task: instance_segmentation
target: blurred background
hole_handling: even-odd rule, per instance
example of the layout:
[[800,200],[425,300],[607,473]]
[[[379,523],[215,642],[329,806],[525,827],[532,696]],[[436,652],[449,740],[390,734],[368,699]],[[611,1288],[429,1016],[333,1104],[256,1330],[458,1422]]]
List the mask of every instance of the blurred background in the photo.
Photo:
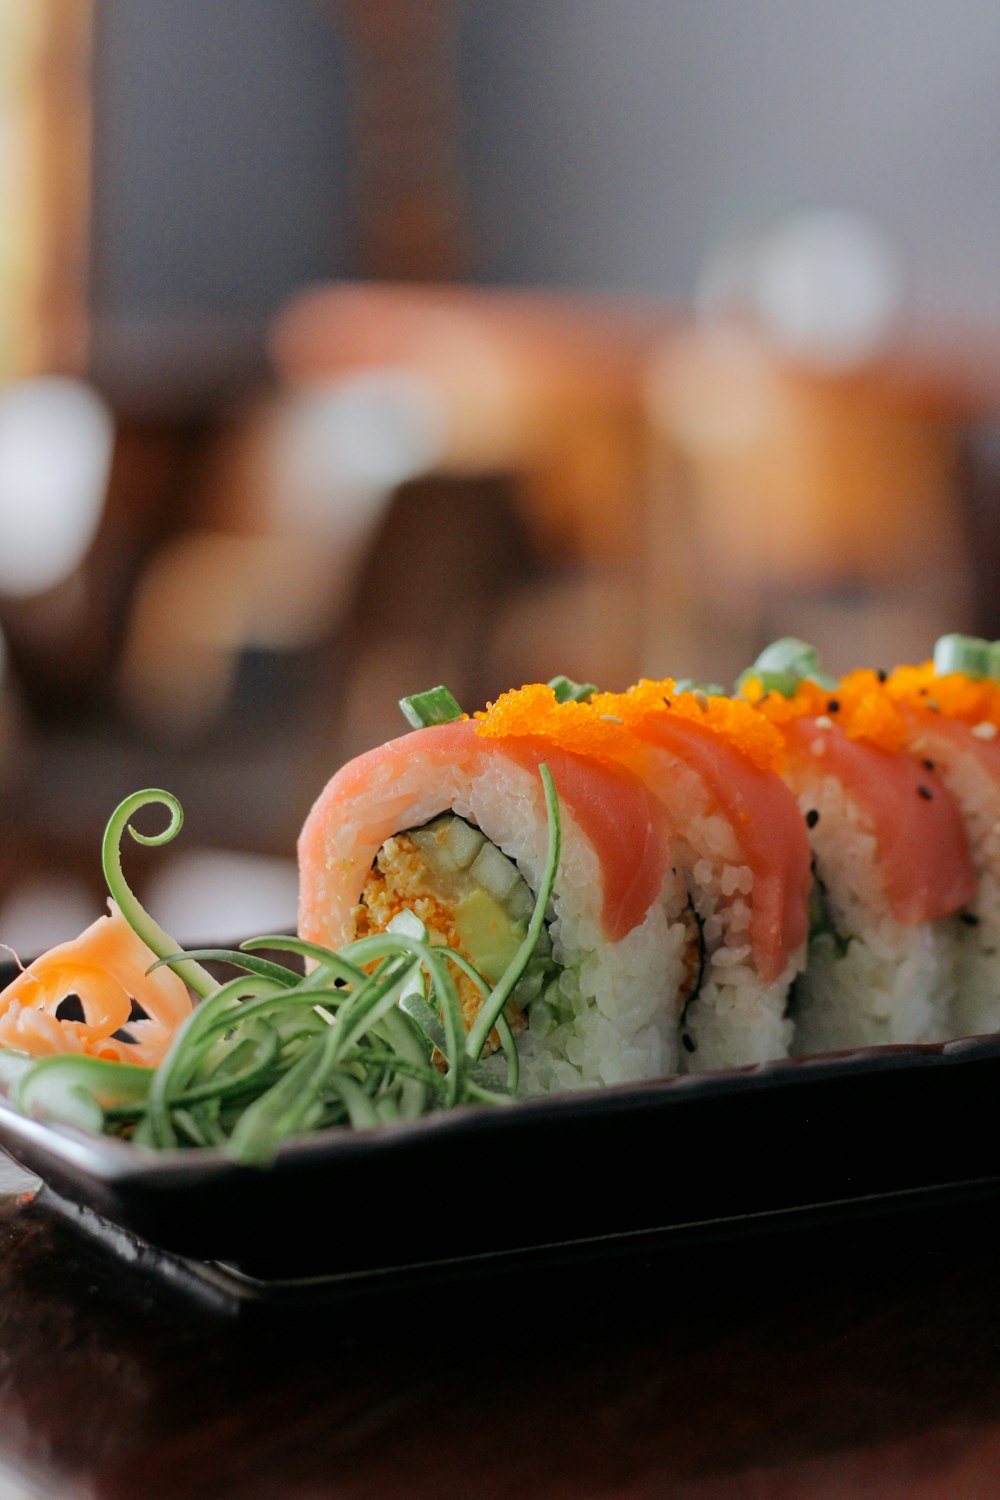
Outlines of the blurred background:
[[443,680],[470,709],[511,685],[563,673],[619,688],[643,673],[729,681],[774,635],[815,640],[832,669],[923,658],[944,629],[1000,636],[1000,90],[1000,8],[988,0],[390,0],[0,0],[0,937],[26,954],[76,931],[100,912],[99,833],[115,802],[137,786],[166,785],[183,799],[189,824],[169,851],[129,851],[138,889],[181,940],[220,939],[295,921],[294,837],[315,794],[345,758],[402,730],[396,699]]

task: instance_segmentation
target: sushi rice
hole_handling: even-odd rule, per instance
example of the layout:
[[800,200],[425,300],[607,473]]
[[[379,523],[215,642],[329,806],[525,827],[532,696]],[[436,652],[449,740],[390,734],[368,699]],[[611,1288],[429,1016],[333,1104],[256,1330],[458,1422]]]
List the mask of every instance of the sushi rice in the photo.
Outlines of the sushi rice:
[[942,1041],[949,1036],[957,981],[955,949],[958,928],[951,918],[905,926],[893,916],[878,869],[876,837],[869,818],[837,777],[804,773],[794,778],[800,807],[810,820],[818,898],[824,903],[826,920],[811,938],[807,967],[796,983],[793,1004],[795,1028],[794,1053],[803,1056],[856,1047]]
[[[563,811],[563,852],[547,925],[557,972],[530,1006],[528,1030],[520,1036],[521,1088],[530,1095],[671,1075],[677,1071],[679,1004],[664,1004],[664,998],[681,994],[687,971],[686,953],[691,939],[685,884],[674,869],[667,872],[661,893],[640,924],[615,944],[604,939],[600,911],[601,872],[596,852],[570,814]],[[475,825],[516,864],[532,890],[536,889],[545,858],[546,832],[540,813],[537,776],[498,756],[486,772],[472,780],[467,797],[455,799],[452,810]]]

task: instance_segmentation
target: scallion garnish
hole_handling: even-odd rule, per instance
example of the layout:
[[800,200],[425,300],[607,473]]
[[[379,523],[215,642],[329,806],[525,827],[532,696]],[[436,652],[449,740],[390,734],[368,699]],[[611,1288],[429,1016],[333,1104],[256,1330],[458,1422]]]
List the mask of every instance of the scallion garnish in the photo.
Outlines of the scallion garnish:
[[725,687],[712,683],[703,683],[691,678],[676,679],[675,686],[675,691],[679,693],[692,693],[699,692],[708,697],[721,697],[726,695]]
[[933,666],[939,676],[960,673],[974,680],[991,679],[1000,682],[1000,642],[991,642],[986,639],[956,634],[942,636],[936,643],[933,655]]
[[575,702],[587,702],[597,691],[597,687],[591,683],[578,683],[564,675],[557,675],[546,684],[552,689],[558,703]]
[[765,691],[778,693],[786,697],[793,697],[802,681],[811,680],[828,691],[836,688],[836,680],[820,668],[817,650],[807,643],[795,638],[780,638],[764,649],[750,668],[743,672],[737,680],[736,691],[740,692],[749,679],[758,679]]
[[452,722],[462,717],[462,709],[450,691],[442,684],[428,690],[399,700],[399,706],[408,723],[415,729]]

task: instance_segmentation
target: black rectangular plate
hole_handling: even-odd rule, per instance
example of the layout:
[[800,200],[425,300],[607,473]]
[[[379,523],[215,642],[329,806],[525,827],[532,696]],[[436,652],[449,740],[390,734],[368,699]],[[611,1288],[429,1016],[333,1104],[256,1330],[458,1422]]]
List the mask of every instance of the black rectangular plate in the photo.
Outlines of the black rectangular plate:
[[890,1048],[522,1102],[505,1109],[466,1109],[369,1132],[329,1131],[288,1143],[268,1169],[239,1166],[217,1149],[155,1153],[26,1119],[0,1100],[0,1145],[63,1196],[160,1249],[190,1258],[229,1264],[261,1280],[344,1275],[489,1255],[743,1224],[752,1219],[826,1209],[842,1213],[911,1195],[987,1188],[1000,1181],[1000,1038],[989,1037],[930,1047]]

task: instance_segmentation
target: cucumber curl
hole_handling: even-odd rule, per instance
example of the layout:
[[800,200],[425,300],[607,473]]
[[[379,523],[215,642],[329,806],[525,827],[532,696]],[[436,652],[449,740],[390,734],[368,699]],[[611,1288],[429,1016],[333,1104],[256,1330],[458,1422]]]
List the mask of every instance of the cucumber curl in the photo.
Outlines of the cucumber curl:
[[[113,812],[105,830],[102,846],[102,866],[109,893],[135,933],[160,960],[169,959],[169,967],[203,999],[215,992],[220,986],[201,965],[192,960],[177,957],[179,945],[143,907],[126,880],[122,866],[121,845],[126,829],[133,839],[144,846],[159,847],[172,841],[183,827],[183,808],[176,797],[162,789],[144,789],[125,798]],[[132,826],[131,819],[141,808],[157,804],[167,809],[169,816],[167,827],[157,834],[143,835]]]
[[[172,841],[182,828],[183,812],[176,796],[151,788],[126,797],[107,822],[101,857],[109,891],[130,926],[156,957],[149,971],[167,965],[202,998],[176,1034],[163,1062],[154,1070],[74,1054],[39,1060],[19,1056],[8,1080],[15,1106],[35,1118],[80,1129],[123,1135],[146,1148],[220,1147],[242,1164],[262,1166],[271,1161],[284,1140],[333,1125],[362,1129],[414,1120],[426,1112],[472,1104],[504,1105],[518,1089],[518,1054],[504,1007],[523,976],[538,942],[554,887],[561,847],[559,802],[549,768],[539,766],[548,823],[548,853],[525,938],[496,985],[491,985],[461,952],[430,942],[426,927],[409,911],[395,917],[386,931],[358,939],[337,951],[283,935],[250,939],[238,950],[204,949],[185,954],[144,908],[123,876],[121,846],[126,829],[136,842],[156,848]],[[471,979],[483,998],[472,1028],[467,1034],[454,971]],[[166,809],[168,824],[157,834],[141,834],[130,820],[147,805]],[[506,1081],[482,1057],[494,1029],[506,1062]],[[260,947],[310,961],[309,974],[255,954]],[[237,970],[236,977],[219,984],[197,959],[223,963]]]

